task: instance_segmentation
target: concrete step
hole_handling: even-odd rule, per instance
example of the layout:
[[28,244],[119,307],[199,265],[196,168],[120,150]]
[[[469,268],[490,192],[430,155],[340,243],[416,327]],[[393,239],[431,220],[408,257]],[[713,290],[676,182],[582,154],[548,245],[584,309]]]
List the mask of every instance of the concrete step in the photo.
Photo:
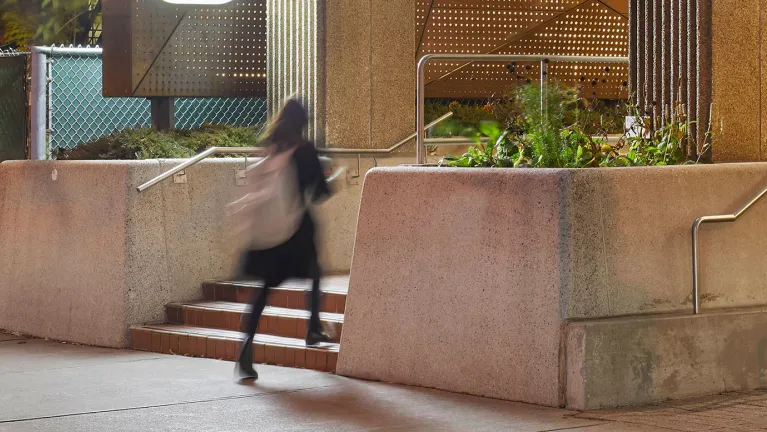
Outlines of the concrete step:
[[[263,284],[252,282],[224,282],[216,281],[203,283],[203,291],[204,299],[210,301],[222,301],[234,303],[248,303],[255,290],[260,290]],[[289,281],[281,286],[273,289],[267,304],[274,307],[303,310],[307,309],[307,297],[310,284],[305,282]],[[345,284],[343,279],[338,278],[334,279],[323,279],[321,302],[321,312],[343,314],[345,310],[346,298],[348,287],[348,277]]]
[[[168,322],[178,324],[224,330],[239,331],[243,317],[249,309],[249,305],[242,303],[218,301],[202,301],[189,303],[173,303],[166,306]],[[310,312],[305,310],[291,309],[268,306],[264,311],[259,324],[259,333],[284,337],[301,339],[305,338],[308,327]],[[339,343],[344,318],[342,314],[330,313],[321,313],[320,317],[324,326],[334,337],[334,342]]]
[[[242,336],[241,332],[176,324],[162,324],[131,328],[131,347],[136,350],[235,361],[238,355]],[[324,344],[318,348],[307,348],[303,339],[281,337],[272,335],[257,334],[253,343],[254,362],[258,363],[309,369],[335,373],[339,347],[338,344]]]

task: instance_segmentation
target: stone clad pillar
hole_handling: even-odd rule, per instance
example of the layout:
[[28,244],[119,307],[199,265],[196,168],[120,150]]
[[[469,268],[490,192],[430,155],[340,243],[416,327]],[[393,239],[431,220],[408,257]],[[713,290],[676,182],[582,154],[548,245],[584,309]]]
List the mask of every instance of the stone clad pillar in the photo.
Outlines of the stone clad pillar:
[[[767,137],[762,120],[767,112],[761,101],[764,96],[764,81],[765,64],[760,62],[760,54],[765,42],[762,36],[760,15],[765,12],[760,9],[767,8],[767,3],[760,0],[718,0],[713,2],[710,33],[712,53],[711,59],[713,112],[712,117],[712,126],[714,145],[714,157],[717,162],[763,161],[767,159],[766,148],[763,143]],[[721,147],[715,144],[723,141]]]
[[314,121],[310,135],[321,145],[332,147],[361,148],[381,148],[388,147],[412,133],[415,127],[415,0],[335,0],[326,2],[314,0],[269,0],[269,95],[270,111],[274,112],[285,97],[298,93],[304,98]]
[[388,147],[415,131],[415,0],[336,0],[326,3],[325,18],[326,55],[325,62],[325,125],[327,145],[337,147],[381,148]]

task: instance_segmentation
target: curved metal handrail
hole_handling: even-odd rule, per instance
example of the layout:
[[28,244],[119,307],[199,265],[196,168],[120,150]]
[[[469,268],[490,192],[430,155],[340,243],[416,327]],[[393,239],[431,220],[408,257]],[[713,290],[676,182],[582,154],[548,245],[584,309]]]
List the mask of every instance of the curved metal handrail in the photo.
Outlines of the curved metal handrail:
[[[323,154],[385,154],[392,153],[403,145],[417,137],[417,133],[413,133],[387,149],[358,149],[336,148],[318,148],[317,151]],[[425,126],[426,130],[453,116],[453,112],[448,112]]]
[[713,215],[700,217],[695,220],[692,227],[693,255],[693,290],[692,292],[693,314],[700,314],[699,287],[699,275],[700,271],[699,262],[699,229],[702,224],[707,223],[717,223],[734,222],[767,194],[767,187],[763,191],[749,201],[736,212],[732,214],[722,215]]
[[[258,156],[263,155],[264,149],[260,147],[212,147],[193,157],[181,164],[157,176],[138,187],[138,192],[142,192],[209,157],[222,154],[242,154]],[[343,148],[321,148],[317,149],[318,153],[325,154],[350,154],[354,155],[369,154],[388,154],[393,152],[408,142],[417,137],[416,133],[414,133],[386,149],[365,149]],[[427,125],[426,128],[430,128],[447,119],[453,116],[453,112],[448,112]]]

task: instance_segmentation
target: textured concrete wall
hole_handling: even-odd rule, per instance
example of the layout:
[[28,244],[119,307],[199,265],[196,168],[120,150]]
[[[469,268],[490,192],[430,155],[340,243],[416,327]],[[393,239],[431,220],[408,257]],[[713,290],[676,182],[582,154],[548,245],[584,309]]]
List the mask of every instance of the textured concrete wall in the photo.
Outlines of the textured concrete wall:
[[370,0],[338,0],[328,3],[325,9],[325,101],[326,145],[333,147],[360,148],[386,148],[410,134],[415,130],[415,2],[411,0],[374,1]]
[[162,319],[162,308],[143,307],[134,303],[137,299],[145,305],[161,305],[169,300],[170,280],[166,267],[167,259],[163,236],[158,235],[157,226],[161,224],[161,193],[152,193],[138,200],[131,189],[138,185],[137,178],[148,178],[160,172],[158,162],[73,162],[69,163],[7,162],[0,165],[0,184],[4,185],[0,200],[0,328],[51,338],[112,347],[126,346],[128,324]]
[[[164,305],[171,301],[187,301],[201,298],[201,281],[232,277],[239,244],[228,236],[224,208],[239,191],[234,185],[234,170],[242,165],[242,160],[208,160],[186,171],[188,183],[178,185],[169,180],[139,195],[134,188],[177,163],[173,161],[50,162],[7,162],[0,165],[0,328],[38,336],[103,346],[126,347],[128,325],[164,321]],[[349,270],[360,187],[341,187],[336,196],[316,212],[322,223],[320,248],[325,271],[338,273]]]
[[[561,325],[572,319],[594,319],[624,315],[691,311],[691,225],[698,216],[733,212],[767,184],[767,164],[726,165],[584,170],[507,170],[404,168],[373,170],[367,177],[363,193],[338,370],[343,375],[416,385],[555,406],[563,401],[564,384],[560,364]],[[703,227],[701,240],[702,292],[703,308],[761,305],[767,301],[767,235],[761,227],[767,212],[767,201],[759,204],[735,224]]]
[[[563,282],[563,300],[568,318],[594,318],[632,314],[689,311],[691,307],[691,224],[699,216],[734,212],[767,185],[767,164],[734,164],[730,165],[693,166],[569,171],[563,190],[567,214],[562,233],[567,242],[563,265],[568,269]],[[709,225],[701,228],[701,290],[703,307],[748,306],[767,302],[767,286],[760,282],[767,279],[767,235],[761,227],[767,215],[767,201],[760,203],[735,224]]]
[[341,375],[437,388],[457,392],[557,406],[558,402],[559,282],[559,176],[549,171],[394,168],[371,171],[365,179],[338,368]]
[[567,407],[573,409],[596,409],[626,405],[636,405],[694,396],[767,388],[767,308],[755,308],[746,310],[713,313],[704,315],[636,317],[570,323],[567,327]]

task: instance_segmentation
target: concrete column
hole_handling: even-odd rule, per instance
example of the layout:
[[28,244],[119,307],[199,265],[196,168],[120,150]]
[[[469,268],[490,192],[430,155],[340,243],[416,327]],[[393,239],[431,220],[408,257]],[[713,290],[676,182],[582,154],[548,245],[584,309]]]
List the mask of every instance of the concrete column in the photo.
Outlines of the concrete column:
[[688,18],[687,7],[687,0],[676,0],[678,4],[679,15],[678,26],[676,33],[678,34],[678,55],[677,59],[678,71],[678,92],[677,96],[680,101],[685,102],[687,99],[687,76],[688,72],[687,65],[687,22]]
[[[764,160],[764,155],[760,150],[762,114],[761,95],[760,45],[762,45],[759,12],[764,2],[760,0],[716,0],[711,10],[711,30],[707,35],[699,28],[699,38],[709,40],[711,69],[713,73],[712,82],[713,91],[711,95],[714,108],[712,120],[715,135],[713,139],[713,157],[716,162],[735,162]],[[701,47],[700,67],[703,68],[705,57]],[[698,107],[699,113],[706,107],[702,100]],[[710,0],[705,6],[712,7]],[[699,7],[703,6],[705,2],[700,2]]]
[[671,15],[671,0],[663,0],[661,6],[661,24],[662,28],[661,35],[661,93],[660,111],[662,114],[662,118],[668,118],[671,105],[671,63],[671,30],[672,26]]
[[663,52],[663,36],[664,31],[663,26],[663,0],[653,0],[653,36],[652,40],[653,58],[653,79],[652,83],[653,87],[653,103],[652,114],[654,118],[659,118],[663,108],[663,92],[662,94],[663,80],[662,58]]
[[653,11],[653,3],[650,1],[642,1],[644,8],[644,18],[639,25],[644,25],[644,36],[643,40],[644,48],[644,65],[643,69],[644,75],[644,94],[645,96],[644,103],[640,108],[644,110],[647,114],[651,114],[652,107],[652,103],[655,97],[654,93],[653,80],[654,67],[653,64],[653,27],[654,14]]
[[641,9],[640,2],[632,2],[629,6],[629,69],[629,96],[636,98],[637,103],[641,103],[642,96],[640,91],[641,87],[641,80],[638,75],[638,61],[642,58],[640,45],[639,28],[637,24],[639,21],[639,12]]
[[326,141],[328,146],[354,148],[377,148],[388,147],[413,132],[415,128],[415,0],[336,0],[327,3],[325,13],[325,121]]
[[[688,75],[687,88],[688,96],[687,107],[688,117],[691,122],[697,121],[697,73],[698,69],[697,62],[697,12],[696,1],[692,0],[688,0],[687,15],[687,63]],[[697,149],[695,149],[694,156],[697,156]],[[695,134],[693,132],[693,139]]]
[[670,91],[669,95],[672,114],[674,113],[676,103],[679,99],[679,45],[678,41],[679,37],[679,23],[681,19],[680,14],[679,0],[670,0],[670,5],[669,36],[669,56],[668,60],[670,69]]

